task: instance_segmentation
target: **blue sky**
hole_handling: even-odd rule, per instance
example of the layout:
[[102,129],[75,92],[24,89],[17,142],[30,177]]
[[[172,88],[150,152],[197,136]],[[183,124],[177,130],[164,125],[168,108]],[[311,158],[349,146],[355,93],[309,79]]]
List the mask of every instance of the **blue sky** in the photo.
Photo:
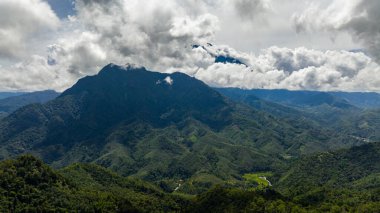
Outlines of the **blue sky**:
[[69,15],[74,15],[75,13],[74,8],[75,8],[73,0],[48,0],[48,2],[57,15],[59,17],[62,19],[67,17]]

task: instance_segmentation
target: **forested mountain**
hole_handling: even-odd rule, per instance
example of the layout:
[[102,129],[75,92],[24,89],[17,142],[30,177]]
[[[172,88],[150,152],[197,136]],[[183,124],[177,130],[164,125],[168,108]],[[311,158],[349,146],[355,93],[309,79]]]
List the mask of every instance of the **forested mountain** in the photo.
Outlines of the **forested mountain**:
[[[97,75],[85,77],[51,101],[23,106],[0,121],[0,158],[7,159],[27,153],[39,157],[42,161],[28,155],[0,163],[0,179],[1,203],[4,209],[22,211],[33,210],[66,211],[73,210],[113,212],[117,211],[148,212],[154,211],[209,212],[231,211],[236,212],[289,212],[361,210],[371,212],[378,207],[378,167],[378,144],[367,144],[377,138],[378,110],[362,110],[343,99],[319,93],[311,98],[304,97],[295,104],[274,103],[236,89],[213,89],[196,79],[181,73],[165,74],[130,65],[122,66],[111,64],[103,68]],[[338,194],[361,197],[363,203],[356,198],[347,198],[350,202],[339,202]],[[56,93],[51,92],[47,99],[53,98]],[[351,147],[351,150],[333,151]],[[43,162],[47,163],[58,171],[48,167]],[[315,174],[308,179],[308,174]]]
[[[373,104],[371,108],[360,108],[361,106],[355,103],[376,103],[376,97],[380,96],[378,93],[354,93],[332,92],[289,91],[287,90],[245,90],[233,88],[217,89],[222,94],[236,101],[244,103],[254,108],[271,114],[277,117],[291,121],[293,123],[304,123],[301,125],[311,125],[341,133],[350,137],[356,138],[365,142],[373,142],[380,141],[380,111],[380,106]],[[360,94],[364,96],[360,98]]]
[[178,180],[182,179],[190,183],[185,190],[190,193],[198,193],[219,182],[231,179],[240,179],[246,173],[271,169],[285,159],[292,158],[304,154],[361,144],[363,141],[311,126],[305,126],[277,118],[269,114],[229,100],[199,80],[180,73],[165,74],[148,71],[143,67],[121,66],[110,64],[102,69],[98,75],[83,78],[71,88],[62,93],[58,98],[45,104],[36,104],[23,107],[4,119],[0,124],[0,157],[7,158],[24,153],[31,153],[40,157],[46,162],[55,167],[60,167],[79,162],[93,162],[104,166],[124,175],[134,175],[160,184],[169,190],[173,190]]
[[380,143],[373,143],[365,145],[351,148],[351,149],[332,152],[321,153],[316,155],[304,157],[291,164],[290,168],[284,173],[278,183],[276,183],[278,189],[286,195],[292,197],[299,202],[314,207],[323,208],[324,205],[346,206],[347,208],[354,205],[372,206],[373,210],[380,210]]
[[273,187],[259,188],[243,180],[238,183],[225,182],[215,187],[211,187],[208,191],[195,196],[174,192],[166,192],[148,182],[133,178],[121,176],[97,165],[91,164],[76,163],[59,170],[52,169],[41,161],[29,155],[19,157],[15,159],[0,162],[0,212],[63,212],[72,211],[95,212],[377,212],[380,207],[380,178],[378,173],[379,157],[379,144],[372,144],[332,153],[323,153],[310,157],[303,158],[291,164],[289,170],[281,175],[281,179]]
[[217,88],[218,91],[229,96],[244,96],[253,95],[263,100],[281,104],[289,106],[298,107],[311,107],[315,106],[326,105],[338,108],[344,108],[342,109],[357,107],[355,108],[370,109],[375,109],[380,108],[380,93],[371,93],[349,92],[332,92],[310,91],[299,91],[283,90],[279,89],[275,90],[257,89],[247,90],[243,89],[231,88]]

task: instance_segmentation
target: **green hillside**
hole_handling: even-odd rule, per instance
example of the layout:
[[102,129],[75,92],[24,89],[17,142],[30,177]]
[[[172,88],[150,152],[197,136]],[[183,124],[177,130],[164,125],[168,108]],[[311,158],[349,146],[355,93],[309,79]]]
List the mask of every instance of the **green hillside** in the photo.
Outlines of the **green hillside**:
[[151,184],[138,180],[124,178],[117,175],[98,166],[75,164],[60,171],[56,171],[52,169],[39,160],[31,156],[22,156],[16,159],[4,161],[0,162],[0,212],[65,212],[69,211],[92,212],[142,212],[163,211],[168,212],[175,211],[179,211],[187,206],[188,201],[178,196],[166,194]]
[[[363,160],[368,158],[360,155],[364,152],[369,152],[370,158],[379,153],[379,145],[364,146],[346,151],[345,150],[329,154],[327,158],[317,155],[301,161],[310,167],[302,167],[300,161],[292,165],[292,167],[273,188],[268,185],[264,187],[249,184],[255,177],[251,174],[246,176],[246,180],[241,182],[222,182],[217,186],[195,196],[177,192],[165,192],[153,184],[134,178],[120,176],[98,165],[77,163],[59,170],[52,169],[41,161],[29,155],[19,157],[15,159],[0,161],[0,212],[7,212],[115,212],[290,212],[377,212],[380,206],[379,192],[380,188],[378,173],[372,173],[367,170],[373,168]],[[349,171],[360,166],[362,175],[353,175]],[[329,163],[337,163],[331,159],[347,160],[345,164],[338,164],[334,167]],[[378,168],[378,158],[374,157],[373,167]],[[359,160],[346,157],[353,155],[352,151]],[[315,163],[316,158],[321,158],[323,163]],[[321,174],[321,168],[327,170]],[[302,174],[310,173],[306,178]],[[271,175],[262,173],[257,175]],[[292,191],[293,187],[297,191]],[[279,190],[282,194],[275,190]]]
[[375,209],[380,209],[380,143],[373,143],[358,147],[354,147],[348,150],[344,150],[333,152],[321,153],[313,156],[301,158],[292,164],[288,170],[276,184],[276,188],[285,195],[292,197],[298,202],[315,207],[322,208],[329,205],[343,206],[347,208],[360,206]]
[[[380,114],[379,107],[376,103],[380,95],[376,93],[346,93],[299,91],[275,90],[245,90],[234,88],[221,88],[216,90],[226,96],[234,100],[248,105],[258,110],[266,112],[276,117],[284,119],[293,124],[301,129],[323,129],[323,131],[332,131],[336,133],[335,138],[340,137],[335,143],[339,146],[341,141],[345,141],[344,136],[354,138],[366,142],[373,142],[380,141]],[[371,104],[371,107],[364,107]],[[348,101],[354,100],[352,103]]]

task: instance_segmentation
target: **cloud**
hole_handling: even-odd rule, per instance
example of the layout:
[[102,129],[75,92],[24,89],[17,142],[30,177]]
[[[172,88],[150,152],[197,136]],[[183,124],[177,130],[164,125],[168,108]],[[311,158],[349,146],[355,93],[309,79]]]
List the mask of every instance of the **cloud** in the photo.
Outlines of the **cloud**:
[[[93,42],[104,50],[106,54],[106,59],[118,63],[122,63],[128,61],[154,69],[161,69],[169,67],[180,67],[192,48],[185,49],[195,43],[202,43],[208,41],[212,41],[216,31],[218,30],[218,19],[214,16],[208,13],[203,13],[199,6],[195,3],[191,1],[164,1],[165,3],[159,2],[152,0],[143,2],[135,0],[94,1],[78,0],[76,6],[79,21],[83,24],[84,29],[98,38]],[[199,8],[199,11],[193,10],[187,8]]]
[[173,79],[169,76],[164,79],[164,80],[167,84],[172,85],[173,85],[174,82]]
[[58,67],[53,67],[48,64],[46,58],[36,55],[32,55],[29,59],[24,61],[20,63],[17,63],[9,67],[0,67],[0,83],[1,81],[0,88],[1,91],[34,91],[43,90],[51,88],[58,90],[65,89],[73,83],[76,79],[68,73]]
[[[43,64],[33,56],[20,64],[26,70],[22,72],[25,78],[33,78],[33,73],[29,74],[28,70],[48,69],[60,76],[64,76],[72,82],[81,77],[94,74],[103,66],[111,62],[118,64],[133,63],[143,65],[154,70],[164,70],[171,72],[181,69],[193,70],[196,65],[208,63],[206,54],[200,52],[197,54],[192,51],[191,45],[197,43],[212,42],[219,26],[217,17],[207,12],[205,8],[210,4],[206,1],[168,0],[161,1],[149,0],[143,2],[138,0],[77,0],[75,5],[76,15],[61,22],[62,32],[49,46],[46,59],[47,63]],[[22,80],[18,79],[18,74],[12,71],[16,65],[2,67],[3,71],[9,73],[8,81],[13,76],[11,81],[16,83],[4,87],[11,89],[27,89],[40,88],[32,85],[22,86]],[[44,83],[45,87],[62,88],[68,83],[63,80],[62,85]],[[35,0],[31,1],[36,2],[51,9],[44,3]],[[40,75],[46,75],[42,70]],[[47,74],[46,78],[54,76]],[[6,79],[0,77],[0,81]]]
[[[250,67],[236,64],[227,64],[217,63],[204,68],[199,69],[195,75],[198,78],[215,87],[235,87],[251,89],[254,88],[277,89],[306,90],[337,91],[380,91],[380,76],[376,75],[380,70],[380,66],[369,57],[360,52],[356,53],[345,51],[320,51],[303,48],[298,48],[292,49],[286,48],[272,47],[262,51],[258,56],[241,53],[240,58],[249,61]],[[235,51],[235,57],[239,57],[239,52]]]
[[254,20],[258,17],[262,15],[270,10],[270,1],[268,0],[234,0],[233,3],[236,10],[236,12],[240,17],[243,20],[253,21]]
[[0,0],[0,12],[1,16],[0,21],[0,58],[19,58],[25,55],[27,50],[28,42],[31,38],[36,39],[37,36],[49,30],[53,30],[57,28],[59,24],[59,20],[48,4],[40,0]]
[[[149,69],[169,73],[180,71],[204,81],[212,86],[223,87],[258,88],[275,89],[279,88],[313,90],[380,91],[379,66],[371,58],[360,52],[336,51],[321,51],[305,48],[285,48],[273,47],[267,48],[256,54],[236,50],[227,45],[206,45],[213,42],[223,23],[220,17],[214,14],[214,9],[221,11],[225,10],[230,12],[239,8],[234,4],[241,4],[240,7],[252,5],[246,12],[261,13],[254,9],[262,10],[259,1],[237,1],[232,4],[226,0],[148,0],[144,1],[134,0],[76,0],[76,15],[61,21],[58,35],[52,39],[45,54],[35,54],[19,63],[0,67],[0,90],[29,90],[52,89],[62,90],[74,84],[76,80],[86,75],[96,74],[105,64],[112,63],[119,64],[132,63],[145,66]],[[215,56],[231,57],[245,64],[215,63]],[[307,14],[294,18],[307,30],[315,25],[304,25],[309,18]],[[324,22],[335,23],[330,20],[321,20],[318,25],[325,25]],[[205,48],[191,48],[195,44],[202,44]],[[254,18],[249,15],[241,14],[247,18]],[[238,32],[233,32],[235,41]],[[30,2],[42,3],[36,0]],[[344,11],[351,11],[350,7]],[[333,19],[340,19],[339,15]],[[50,29],[57,25],[52,24]]]
[[380,63],[380,12],[379,14],[380,6],[380,1],[376,0],[354,0],[350,1],[342,0],[334,0],[326,7],[319,5],[311,5],[302,13],[295,14],[293,18],[295,28],[298,32],[307,31],[318,31],[322,30],[333,33],[342,32],[347,32],[351,34],[354,39],[362,43],[371,55],[373,57]]

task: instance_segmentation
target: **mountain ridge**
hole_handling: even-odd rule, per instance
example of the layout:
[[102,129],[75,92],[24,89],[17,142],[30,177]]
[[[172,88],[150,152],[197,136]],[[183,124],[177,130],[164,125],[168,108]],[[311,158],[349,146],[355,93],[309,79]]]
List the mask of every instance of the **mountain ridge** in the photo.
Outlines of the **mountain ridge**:
[[13,112],[18,109],[24,106],[35,103],[45,103],[58,97],[60,93],[55,92],[57,91],[51,90],[47,90],[43,91],[39,91],[27,93],[23,93],[19,95],[16,95],[2,99],[0,99],[0,112],[8,114]]
[[199,80],[181,73],[166,74],[148,71],[144,68],[133,66],[119,66],[111,64],[106,66],[96,75],[83,78],[55,99],[45,104],[35,104],[22,107],[0,122],[0,157],[7,158],[26,153],[34,154],[54,167],[59,168],[76,162],[95,163],[127,176],[134,176],[157,183],[165,188],[172,188],[174,181],[180,179],[186,180],[188,192],[197,193],[218,182],[230,179],[240,179],[246,173],[271,170],[285,159],[297,157],[302,154],[310,153],[361,144],[361,141],[316,128],[306,128],[237,102],[232,101]]

